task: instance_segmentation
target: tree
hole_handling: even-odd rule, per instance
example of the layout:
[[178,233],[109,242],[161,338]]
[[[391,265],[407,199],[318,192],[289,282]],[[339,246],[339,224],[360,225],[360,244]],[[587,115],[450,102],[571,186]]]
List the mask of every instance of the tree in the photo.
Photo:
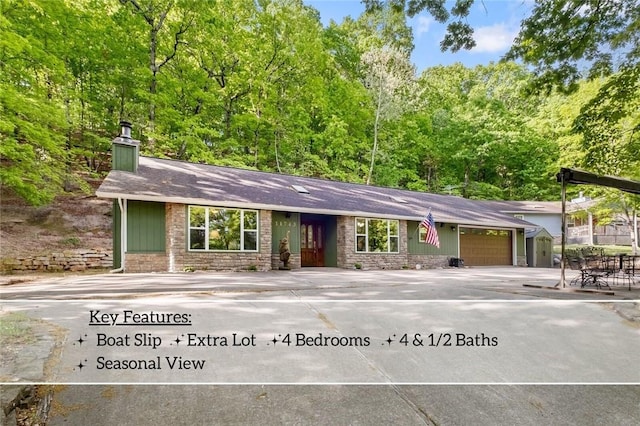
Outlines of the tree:
[[[575,89],[575,83],[585,76],[579,71],[585,60],[589,67],[589,78],[612,74],[617,71],[630,72],[639,65],[640,57],[640,9],[636,0],[603,1],[599,0],[551,0],[536,2],[529,17],[522,21],[520,32],[505,59],[510,60],[520,58],[526,63],[534,65],[537,78],[535,84],[537,88],[550,89],[556,87]],[[401,11],[412,17],[424,11],[430,13],[437,22],[448,23],[447,31],[441,43],[441,49],[455,52],[461,49],[472,49],[475,45],[473,27],[465,20],[476,0],[457,0],[447,9],[445,0],[363,0],[368,10],[375,10],[387,7]]]
[[26,3],[9,1],[0,3],[0,182],[31,203],[36,205],[48,203],[60,191],[66,175],[67,153],[65,149],[65,136],[67,128],[60,98],[60,85],[64,78],[64,67],[62,62],[50,52],[51,45],[56,43],[57,30],[44,24],[43,19],[50,13],[57,13],[47,1]]
[[390,9],[396,12],[405,12],[409,17],[413,17],[424,11],[429,12],[438,23],[447,23],[447,31],[440,45],[443,51],[450,50],[455,52],[461,49],[472,49],[475,45],[475,41],[473,38],[473,28],[465,21],[475,0],[455,0],[449,11],[446,6],[447,0],[362,0],[366,7],[367,12],[372,12],[378,10]]
[[[133,12],[142,18],[148,28],[148,35],[149,69],[151,73],[149,85],[149,120],[150,132],[153,136],[155,127],[156,105],[156,99],[159,72],[177,55],[180,45],[184,44],[184,36],[191,26],[194,18],[193,12],[184,5],[176,5],[176,0],[149,0],[145,1],[139,0],[119,0],[126,7],[130,4]],[[174,16],[179,16],[178,20]]]
[[[610,75],[618,71],[624,74],[637,72],[640,59],[640,8],[636,0],[603,1],[599,0],[555,0],[536,3],[530,16],[523,21],[520,32],[506,58],[511,59],[521,58],[525,63],[533,65],[536,76],[535,87],[541,89],[562,88],[575,91],[577,82],[585,77],[593,78]],[[587,76],[581,70],[586,65],[590,66]]]
[[401,116],[406,110],[415,106],[411,103],[417,99],[418,91],[415,82],[415,68],[411,63],[407,55],[395,48],[387,47],[368,51],[361,57],[365,75],[364,84],[370,94],[374,107],[375,113],[373,127],[373,143],[369,170],[366,181],[367,186],[371,182],[378,145],[378,139],[380,127],[384,122]]
[[545,137],[531,124],[532,113],[537,110],[541,100],[533,96],[525,97],[518,88],[526,86],[531,76],[522,67],[512,63],[499,63],[470,69],[458,64],[446,67],[436,67],[426,70],[419,79],[423,95],[424,114],[429,116],[431,127],[422,124],[426,141],[421,143],[421,151],[418,155],[422,160],[419,172],[430,190],[461,195],[474,198],[521,199],[548,199],[553,191],[553,169],[557,148],[554,139]]

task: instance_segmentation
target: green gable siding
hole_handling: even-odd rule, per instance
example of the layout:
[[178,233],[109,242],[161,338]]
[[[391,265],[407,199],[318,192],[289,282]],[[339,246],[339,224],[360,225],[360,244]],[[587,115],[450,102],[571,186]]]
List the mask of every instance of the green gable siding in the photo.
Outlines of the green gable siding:
[[112,253],[113,259],[113,265],[114,269],[120,268],[122,266],[121,249],[122,245],[121,236],[121,215],[120,210],[117,199],[113,199],[113,214],[112,229],[113,249]]
[[[414,255],[435,255],[458,256],[458,242],[457,227],[452,224],[444,224],[444,226],[440,226],[440,223],[436,223],[436,229],[438,233],[440,248],[419,241],[418,222],[409,221],[407,225],[408,253]],[[450,230],[453,225],[454,230]]]
[[127,253],[165,252],[165,204],[152,202],[138,201],[127,201]]
[[[289,213],[274,211],[272,213],[272,254],[279,254],[279,248],[280,240],[286,237],[288,231],[290,234],[290,241],[289,241],[291,253],[300,253],[300,218],[298,213]],[[287,213],[289,217],[285,217]]]
[[119,170],[131,172],[134,172],[136,168],[137,150],[135,146],[124,145],[120,144],[113,144],[112,160],[113,164],[112,165],[112,170]]
[[516,240],[516,255],[519,256],[525,256],[525,239],[524,230],[519,228],[516,232],[517,237]]
[[325,248],[325,266],[332,267],[337,267],[337,220],[335,216],[333,216],[328,218],[326,223]]

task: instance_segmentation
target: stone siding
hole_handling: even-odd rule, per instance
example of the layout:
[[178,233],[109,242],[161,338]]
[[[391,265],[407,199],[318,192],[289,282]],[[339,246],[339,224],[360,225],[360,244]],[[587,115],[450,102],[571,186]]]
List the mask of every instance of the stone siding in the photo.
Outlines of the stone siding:
[[351,216],[342,216],[337,218],[337,266],[340,268],[353,269],[357,263],[364,269],[402,269],[408,267],[407,258],[407,222],[403,220],[399,220],[399,253],[361,253],[355,252],[355,217]]
[[263,210],[259,212],[260,221],[259,232],[259,252],[196,252],[187,250],[187,209],[184,204],[168,204],[166,208],[166,220],[167,238],[166,242],[167,252],[167,265],[164,271],[177,272],[196,270],[212,270],[216,271],[243,270],[270,270],[272,265],[271,252],[271,211]]
[[2,265],[4,272],[33,271],[83,271],[89,269],[99,269],[112,268],[113,265],[112,250],[67,250],[44,255],[32,256],[27,256],[4,259]]
[[409,269],[425,269],[447,267],[449,266],[449,258],[452,256],[440,255],[429,255],[419,254],[414,255],[410,254],[408,256],[408,265]]
[[165,253],[126,253],[125,272],[130,273],[155,272],[165,272],[168,270],[167,257]]
[[[292,252],[289,259],[289,267],[292,269],[301,269],[301,253],[296,254]],[[283,264],[280,258],[279,254],[272,254],[271,268],[275,270],[279,269]]]

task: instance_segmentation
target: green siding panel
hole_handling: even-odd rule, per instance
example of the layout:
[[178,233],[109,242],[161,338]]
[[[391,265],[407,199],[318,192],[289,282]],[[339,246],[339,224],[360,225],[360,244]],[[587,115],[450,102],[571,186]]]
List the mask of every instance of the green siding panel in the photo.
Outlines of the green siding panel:
[[112,168],[114,170],[119,170],[131,172],[135,172],[135,165],[137,153],[137,150],[135,146],[131,146],[118,144],[113,144],[112,161],[113,161]]
[[165,252],[166,231],[165,216],[165,204],[152,202],[138,201],[127,201],[127,252],[134,253]]
[[325,224],[326,225],[325,246],[325,266],[330,267],[337,267],[337,219],[335,216],[327,217]]
[[525,239],[524,230],[519,228],[516,232],[517,237],[516,240],[517,241],[516,246],[516,250],[517,256],[525,256]]
[[408,243],[408,253],[414,255],[445,255],[454,257],[458,255],[458,230],[456,225],[446,223],[442,225],[436,221],[436,227],[440,244],[440,248],[419,241],[418,222],[409,221],[407,225]]
[[279,254],[279,248],[280,240],[286,237],[288,231],[290,234],[290,249],[291,253],[300,253],[300,218],[298,213],[290,213],[275,211],[272,214],[272,254]]
[[113,203],[113,215],[112,228],[113,250],[112,254],[113,258],[113,265],[114,269],[120,268],[122,266],[121,251],[121,215],[118,200],[114,198]]

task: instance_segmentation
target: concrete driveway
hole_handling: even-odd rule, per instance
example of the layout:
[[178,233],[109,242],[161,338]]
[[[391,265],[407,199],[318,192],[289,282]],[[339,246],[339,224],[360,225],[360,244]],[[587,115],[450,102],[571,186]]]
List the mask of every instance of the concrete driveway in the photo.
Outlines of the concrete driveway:
[[[524,284],[552,287],[559,282],[561,272],[557,269],[505,267],[475,267],[400,271],[388,270],[372,271],[348,270],[333,268],[308,268],[290,271],[250,272],[207,272],[164,274],[111,274],[40,277],[34,281],[10,285],[0,285],[0,298],[4,300],[21,299],[38,300],[101,299],[131,297],[143,295],[199,294],[211,296],[236,298],[248,293],[250,298],[255,293],[277,297],[290,297],[286,292],[297,292],[301,295],[312,298],[441,300],[448,299],[507,299],[532,297],[584,299],[629,300],[640,298],[640,285],[633,287],[631,292],[625,287],[613,287],[613,295],[596,292],[575,293],[576,288],[567,286],[567,291],[558,291],[541,288],[522,287]],[[577,273],[569,270],[567,274],[567,284]],[[12,277],[4,277],[6,283]]]
[[[615,294],[578,293],[523,286],[553,286],[558,280],[559,270],[515,268],[467,268],[459,269],[408,271],[352,271],[320,269],[281,272],[114,275],[66,277],[1,287],[3,311],[18,311],[63,331],[41,382],[63,385],[55,387],[50,424],[504,424],[640,424],[640,356],[640,328],[633,320],[638,312],[636,292],[616,289]],[[140,314],[152,312],[189,314],[190,327],[121,324],[125,310]],[[163,369],[106,369],[107,361],[158,359]],[[173,370],[166,362],[176,359],[205,361],[202,369]],[[229,344],[235,336],[246,345],[211,345],[211,338],[227,336]],[[192,333],[194,346],[183,346]],[[287,334],[294,343],[285,344]]]

